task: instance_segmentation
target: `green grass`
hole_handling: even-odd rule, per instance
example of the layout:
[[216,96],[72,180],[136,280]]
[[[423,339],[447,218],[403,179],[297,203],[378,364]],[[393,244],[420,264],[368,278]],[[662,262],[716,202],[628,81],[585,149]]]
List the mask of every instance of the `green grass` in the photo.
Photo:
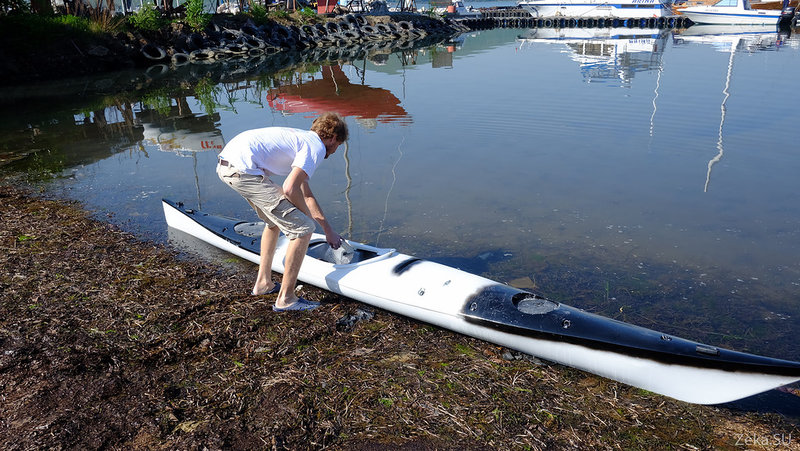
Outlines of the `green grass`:
[[34,51],[44,45],[66,39],[87,36],[91,34],[88,20],[70,16],[48,17],[30,14],[22,15],[0,16],[0,41],[11,45],[5,45],[7,50],[14,50],[22,52]]

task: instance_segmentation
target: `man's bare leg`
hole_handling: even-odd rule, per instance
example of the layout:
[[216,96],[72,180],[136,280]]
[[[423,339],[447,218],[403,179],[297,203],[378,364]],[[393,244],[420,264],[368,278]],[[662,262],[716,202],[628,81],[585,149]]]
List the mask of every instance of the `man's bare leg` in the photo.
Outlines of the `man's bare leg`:
[[271,277],[272,272],[271,267],[278,239],[281,231],[276,227],[265,227],[262,236],[260,246],[260,255],[258,275],[253,290],[253,294],[263,294],[273,289],[275,285]]
[[291,240],[288,245],[285,260],[283,277],[281,287],[275,305],[279,308],[285,308],[297,301],[298,297],[294,293],[300,268],[306,253],[311,237],[311,233],[304,236]]

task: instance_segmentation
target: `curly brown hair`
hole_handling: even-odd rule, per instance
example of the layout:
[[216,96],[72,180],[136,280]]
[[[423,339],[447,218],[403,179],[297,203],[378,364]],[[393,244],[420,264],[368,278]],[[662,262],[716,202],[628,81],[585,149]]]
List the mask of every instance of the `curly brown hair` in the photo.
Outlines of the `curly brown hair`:
[[348,139],[349,134],[347,125],[343,119],[338,114],[330,112],[326,112],[317,117],[312,123],[311,130],[317,133],[320,138],[324,140],[334,137],[338,143],[342,143]]

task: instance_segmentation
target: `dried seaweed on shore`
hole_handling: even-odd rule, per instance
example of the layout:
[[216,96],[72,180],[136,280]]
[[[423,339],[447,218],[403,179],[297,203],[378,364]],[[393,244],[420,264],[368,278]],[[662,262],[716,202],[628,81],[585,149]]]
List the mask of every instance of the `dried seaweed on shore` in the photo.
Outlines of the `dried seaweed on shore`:
[[800,430],[791,420],[772,414],[743,413],[720,408],[685,404],[572,369],[512,358],[502,348],[380,311],[372,316],[357,312],[364,306],[321,290],[304,288],[304,295],[326,304],[314,312],[279,314],[271,312],[273,296],[251,297],[248,292],[252,267],[242,272],[180,257],[172,251],[92,219],[76,204],[44,199],[15,188],[0,185],[0,260],[0,419],[0,446],[4,449],[59,448],[97,448],[374,449],[387,446],[399,449],[538,449],[561,448],[598,449],[633,448],[736,449],[755,440],[783,439],[782,448],[800,448]]

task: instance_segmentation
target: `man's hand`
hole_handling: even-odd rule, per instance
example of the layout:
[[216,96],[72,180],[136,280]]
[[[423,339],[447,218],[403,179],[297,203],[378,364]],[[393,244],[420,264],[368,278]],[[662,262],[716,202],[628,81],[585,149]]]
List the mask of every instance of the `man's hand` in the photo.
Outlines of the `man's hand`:
[[326,235],[326,240],[332,249],[338,249],[341,245],[343,238],[337,233],[332,228],[326,219],[308,183],[308,176],[301,168],[294,167],[289,175],[284,182],[283,187],[286,198],[307,215],[314,219],[317,223],[321,225]]
[[341,245],[343,238],[337,233],[331,230],[326,233],[326,240],[332,249],[338,249]]

